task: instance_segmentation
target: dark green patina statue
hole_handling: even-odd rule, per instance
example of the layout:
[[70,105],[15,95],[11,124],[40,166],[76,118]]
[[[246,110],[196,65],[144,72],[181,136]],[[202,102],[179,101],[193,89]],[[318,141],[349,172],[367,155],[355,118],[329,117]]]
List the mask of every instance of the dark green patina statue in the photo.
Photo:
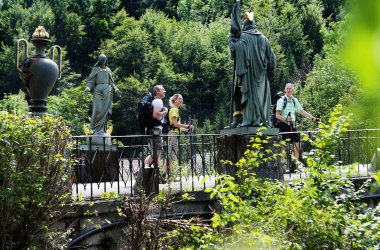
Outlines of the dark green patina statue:
[[[28,57],[29,49],[28,42],[24,39],[18,39],[16,42],[16,65],[20,75],[20,77],[25,87],[28,91],[31,97],[29,107],[33,114],[40,116],[45,114],[47,109],[46,102],[47,104],[47,97],[53,88],[56,82],[56,80],[61,78],[61,63],[62,59],[60,46],[57,45],[51,46],[49,58],[45,55],[45,51],[48,44],[50,43],[49,34],[43,26],[38,26],[35,30],[30,41],[35,48],[35,55]],[[24,57],[20,64],[20,55],[19,50],[21,45],[24,45]]]
[[98,61],[94,66],[91,73],[86,82],[85,94],[92,93],[93,97],[93,102],[91,122],[91,128],[93,131],[93,135],[98,136],[110,136],[106,132],[106,128],[109,117],[112,113],[112,107],[113,95],[114,93],[121,97],[121,92],[115,85],[111,70],[107,65],[107,57],[103,54],[101,54]]
[[228,39],[232,57],[235,63],[234,75],[234,92],[233,96],[234,110],[232,128],[239,126],[244,127],[251,126],[258,127],[262,124],[268,127],[270,126],[271,98],[270,85],[270,81],[274,78],[276,70],[276,57],[267,38],[261,32],[256,29],[256,25],[253,16],[253,12],[246,12],[243,16],[243,23],[241,27],[241,23],[240,3],[238,1],[235,5],[231,15],[231,33]]

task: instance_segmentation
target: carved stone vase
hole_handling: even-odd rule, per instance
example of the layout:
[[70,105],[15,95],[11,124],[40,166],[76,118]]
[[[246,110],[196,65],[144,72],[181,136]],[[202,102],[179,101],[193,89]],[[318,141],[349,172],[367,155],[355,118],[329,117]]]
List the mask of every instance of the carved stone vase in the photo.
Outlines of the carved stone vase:
[[[46,57],[45,52],[47,46],[50,42],[49,35],[42,26],[38,26],[38,27],[32,36],[31,41],[35,48],[35,55],[28,57],[28,42],[24,39],[17,40],[16,45],[16,65],[20,75],[21,80],[31,96],[29,107],[31,112],[35,115],[43,115],[47,109],[46,102],[47,104],[47,97],[51,91],[55,84],[57,79],[60,79],[61,75],[61,48],[57,45],[51,46],[49,58]],[[21,63],[19,62],[20,56],[19,49],[22,42],[24,45],[23,59]],[[58,53],[57,64],[54,60],[54,53],[56,49]]]

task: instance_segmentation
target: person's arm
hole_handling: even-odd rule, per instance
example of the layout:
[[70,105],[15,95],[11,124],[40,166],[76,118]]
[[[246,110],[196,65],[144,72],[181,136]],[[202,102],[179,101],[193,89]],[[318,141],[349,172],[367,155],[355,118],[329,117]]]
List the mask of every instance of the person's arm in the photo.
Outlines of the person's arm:
[[113,77],[112,72],[109,67],[106,67],[106,71],[108,72],[109,76],[109,82],[115,94],[119,97],[121,97],[121,91],[116,87],[115,82]]
[[167,114],[168,110],[166,107],[163,107],[162,110],[158,108],[154,107],[153,109],[153,113],[152,114],[153,118],[158,119],[156,120],[160,120]]
[[284,98],[281,98],[277,101],[276,106],[276,118],[281,121],[283,122],[292,121],[292,117],[287,114],[282,114],[282,110],[284,103]]
[[282,113],[281,110],[276,110],[276,118],[281,121],[283,122],[292,121],[292,117],[290,116],[284,116],[280,113]]
[[98,68],[96,67],[94,68],[93,68],[90,74],[90,75],[86,81],[85,95],[87,96],[89,92],[92,92],[95,86],[95,80],[97,79],[95,79],[97,75],[99,72]]
[[320,121],[320,118],[317,118],[312,115],[303,109],[300,111],[301,115],[302,115],[306,118],[308,118],[315,122]]
[[177,121],[177,117],[175,116],[173,116],[172,119],[174,127],[175,127],[186,130],[192,130],[194,129],[194,125],[189,125],[180,123]]

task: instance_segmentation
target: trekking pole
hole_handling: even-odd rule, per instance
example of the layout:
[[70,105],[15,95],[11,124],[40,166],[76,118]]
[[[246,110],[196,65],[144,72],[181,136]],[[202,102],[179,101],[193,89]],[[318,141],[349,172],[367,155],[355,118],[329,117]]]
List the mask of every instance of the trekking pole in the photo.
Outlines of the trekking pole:
[[[290,172],[292,167],[291,156],[292,152],[290,152],[292,148],[290,147],[290,143],[288,144],[289,146],[287,151],[288,157],[287,155],[288,162],[288,166]],[[287,117],[288,125],[290,128],[290,138],[292,138],[293,134],[292,135],[293,129],[292,124],[289,120],[288,118],[291,117],[291,112],[289,112]],[[293,148],[294,146],[294,141],[293,143]]]
[[289,121],[288,118],[291,117],[291,112],[289,112],[287,118],[288,124],[290,127],[290,132],[293,132],[293,129],[292,122]]
[[[192,129],[190,129],[190,125],[192,125],[193,121],[191,118],[188,124],[189,128],[189,144],[190,160],[191,176],[191,178],[194,178],[194,172],[195,174],[194,167],[193,150],[193,142]],[[194,182],[192,182],[192,189],[190,190],[194,191]]]
[[[241,14],[242,16],[241,10],[240,1],[236,1],[232,10],[231,15],[231,19],[230,34],[235,38],[236,38],[240,37],[241,33]],[[234,62],[233,67],[233,76],[231,88],[231,98],[229,116],[229,122],[228,127],[231,128],[232,119],[233,113],[233,106],[235,86],[235,81],[236,75],[235,77],[236,65],[236,52],[231,52],[234,54],[232,54]]]
[[[189,127],[191,126],[189,125],[193,125],[193,121],[191,118],[188,124]],[[189,132],[189,135],[192,135],[193,134],[193,130],[189,128]]]

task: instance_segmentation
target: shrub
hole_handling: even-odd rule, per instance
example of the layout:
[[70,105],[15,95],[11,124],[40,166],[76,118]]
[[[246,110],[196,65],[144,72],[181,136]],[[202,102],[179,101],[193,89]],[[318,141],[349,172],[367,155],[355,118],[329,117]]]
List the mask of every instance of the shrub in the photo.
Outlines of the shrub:
[[40,246],[44,243],[44,248],[58,247],[59,243],[65,244],[62,233],[48,232],[48,228],[56,220],[65,214],[68,210],[64,205],[71,202],[71,187],[68,181],[69,177],[70,162],[68,158],[68,149],[70,145],[70,136],[68,128],[61,120],[52,118],[48,116],[40,117],[31,117],[23,114],[15,115],[4,112],[0,114],[0,156],[1,160],[0,183],[0,249],[23,249]]
[[184,244],[188,246],[206,249],[277,249],[281,248],[288,249],[372,249],[378,247],[380,230],[379,219],[380,206],[374,209],[365,209],[365,204],[361,202],[363,192],[366,185],[356,190],[351,180],[346,176],[339,175],[336,170],[337,161],[333,154],[335,145],[342,133],[346,131],[351,117],[342,116],[342,106],[337,106],[331,114],[328,124],[320,124],[318,133],[312,139],[303,134],[303,139],[309,141],[313,147],[312,151],[304,155],[305,164],[301,169],[307,178],[299,178],[289,183],[270,180],[260,180],[249,170],[271,159],[271,153],[262,146],[269,142],[260,136],[254,137],[245,153],[244,157],[236,163],[239,178],[244,180],[242,184],[237,184],[233,176],[221,176],[218,180],[215,188],[207,188],[205,192],[209,192],[211,197],[217,197],[223,208],[220,213],[214,213],[211,222],[211,227],[193,227],[190,235],[183,236]]

